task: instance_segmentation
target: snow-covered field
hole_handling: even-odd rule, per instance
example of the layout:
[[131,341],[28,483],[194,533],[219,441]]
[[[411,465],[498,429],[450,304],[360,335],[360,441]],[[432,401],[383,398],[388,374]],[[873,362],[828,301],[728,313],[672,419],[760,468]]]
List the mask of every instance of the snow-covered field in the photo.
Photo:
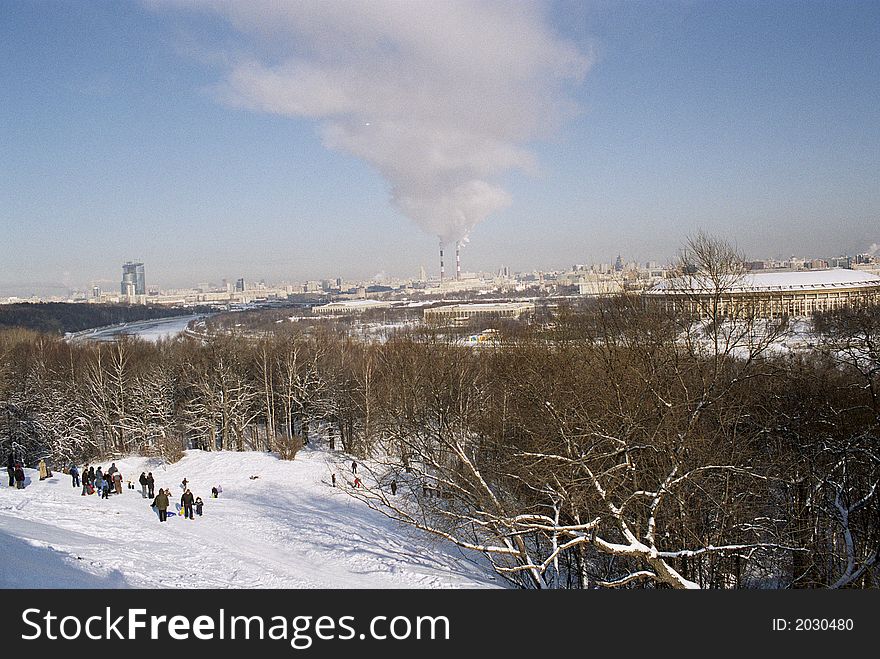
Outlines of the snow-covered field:
[[[282,461],[269,454],[189,451],[184,459],[165,466],[159,460],[137,457],[115,461],[125,480],[131,479],[136,488],[102,501],[97,495],[81,496],[81,488],[73,488],[70,477],[57,470],[52,478],[40,482],[36,470],[28,470],[25,490],[6,487],[5,470],[0,488],[0,588],[101,588],[105,587],[210,588],[482,588],[502,585],[477,556],[464,556],[457,549],[390,520],[328,485],[330,471],[324,451],[302,450],[294,461]],[[179,502],[184,477],[194,495],[204,499],[204,516],[189,520],[175,515],[162,524],[136,482],[142,471],[152,471],[158,487],[171,488],[173,504]],[[211,499],[211,487],[220,484],[224,490],[218,499]]]

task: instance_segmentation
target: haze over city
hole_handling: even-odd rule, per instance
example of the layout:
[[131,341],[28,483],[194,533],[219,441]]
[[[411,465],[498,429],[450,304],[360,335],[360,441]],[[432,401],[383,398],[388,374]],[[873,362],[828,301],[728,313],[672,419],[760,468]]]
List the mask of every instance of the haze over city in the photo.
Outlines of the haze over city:
[[328,277],[412,276],[423,266],[435,273],[438,241],[463,242],[462,259],[467,270],[550,269],[623,257],[638,261],[671,259],[687,236],[701,229],[733,241],[750,257],[827,256],[868,251],[879,242],[880,171],[880,6],[875,2],[728,3],[588,2],[299,3],[154,1],[119,3],[6,2],[0,15],[0,136],[0,263],[0,296],[56,285],[84,288],[99,280],[118,285],[120,264],[131,259],[148,263],[151,283],[168,287],[232,278],[288,280]]

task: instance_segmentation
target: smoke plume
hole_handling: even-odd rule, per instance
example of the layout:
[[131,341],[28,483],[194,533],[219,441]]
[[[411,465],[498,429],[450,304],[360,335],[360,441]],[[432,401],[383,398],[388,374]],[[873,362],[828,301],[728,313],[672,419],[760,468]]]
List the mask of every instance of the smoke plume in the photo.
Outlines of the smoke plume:
[[223,14],[246,39],[247,55],[238,57],[217,89],[223,101],[233,105],[286,116],[315,119],[326,147],[353,154],[374,166],[388,182],[393,204],[426,231],[449,243],[463,239],[478,222],[510,203],[510,194],[498,184],[501,175],[512,170],[533,170],[535,163],[527,144],[550,133],[575,107],[565,95],[566,86],[581,79],[589,67],[588,57],[552,31],[543,6],[535,2],[355,0],[277,2],[269,0],[228,1],[216,0],[201,4]]

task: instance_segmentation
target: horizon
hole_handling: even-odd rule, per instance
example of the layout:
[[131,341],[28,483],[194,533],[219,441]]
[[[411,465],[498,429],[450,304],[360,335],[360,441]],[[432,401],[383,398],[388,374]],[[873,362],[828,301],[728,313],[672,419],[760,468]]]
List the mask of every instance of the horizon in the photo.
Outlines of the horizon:
[[271,4],[147,0],[127,3],[11,2],[0,17],[0,82],[9,94],[0,111],[5,153],[0,159],[0,215],[6,239],[0,243],[0,295],[42,286],[84,290],[97,281],[118,285],[124,261],[144,262],[148,285],[170,290],[225,279],[291,281],[412,277],[422,267],[436,277],[438,240],[463,240],[464,271],[554,271],[578,263],[669,261],[699,229],[733,242],[751,258],[826,257],[867,252],[879,242],[880,106],[880,4],[865,1],[788,3],[582,2],[563,0],[512,6],[502,2]]

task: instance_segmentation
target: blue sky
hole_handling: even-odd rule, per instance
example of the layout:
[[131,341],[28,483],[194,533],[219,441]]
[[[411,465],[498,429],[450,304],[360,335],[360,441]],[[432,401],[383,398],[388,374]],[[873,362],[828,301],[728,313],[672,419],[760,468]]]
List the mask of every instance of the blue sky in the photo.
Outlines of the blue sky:
[[[286,61],[324,62],[336,58],[333,39],[303,56],[304,42],[324,31],[274,27],[254,10],[191,10],[174,2],[29,2],[6,0],[0,11],[0,294],[26,293],[42,284],[117,286],[124,260],[144,260],[149,283],[170,286],[239,278],[295,281],[323,277],[415,276],[420,265],[435,272],[437,237],[430,221],[411,208],[407,172],[356,131],[328,149],[327,127],[336,120],[288,99],[285,77],[267,98],[257,84]],[[547,93],[558,106],[576,105],[576,113],[561,112],[552,130],[499,130],[503,143],[532,156],[531,166],[499,166],[491,157],[466,176],[491,182],[506,198],[475,211],[462,257],[465,269],[552,269],[615,258],[665,261],[700,227],[734,241],[751,256],[830,255],[862,251],[880,240],[880,2],[592,2],[566,1],[505,6],[522,9],[512,29],[542,41],[536,56],[573,48],[589,63],[578,77],[560,73],[551,88],[538,90],[523,111],[534,111]],[[229,101],[232,73],[242,61],[258,62],[256,76],[234,91],[246,100]],[[496,61],[529,57],[521,39],[512,38]],[[369,111],[356,107],[345,115],[369,126]],[[428,68],[421,83],[430,87],[446,70]],[[403,93],[393,111],[406,114],[408,99]],[[528,91],[517,76],[515,105]],[[529,32],[528,20],[540,23],[541,32]]]

